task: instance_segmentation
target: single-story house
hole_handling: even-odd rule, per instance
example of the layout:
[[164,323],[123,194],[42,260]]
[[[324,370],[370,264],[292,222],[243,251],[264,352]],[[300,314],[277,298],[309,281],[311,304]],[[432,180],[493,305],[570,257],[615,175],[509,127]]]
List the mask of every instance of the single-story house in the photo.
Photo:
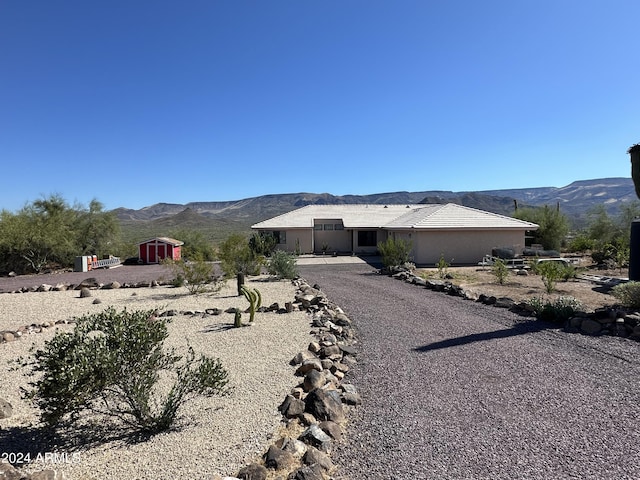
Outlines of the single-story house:
[[139,248],[139,259],[146,264],[151,264],[160,263],[161,259],[169,258],[176,261],[181,259],[181,246],[184,245],[184,242],[174,239],[166,237],[157,237],[138,244]]
[[333,205],[309,205],[255,224],[251,228],[260,232],[271,232],[277,240],[277,248],[291,252],[304,253],[373,254],[377,252],[377,243],[390,238],[410,240],[413,248],[412,255],[414,263],[421,265],[434,264],[442,257],[450,264],[475,264],[480,261],[495,248],[509,247],[520,254],[525,246],[525,232],[538,229],[536,224],[485,211],[450,203],[446,204],[405,205],[365,205],[361,204]]

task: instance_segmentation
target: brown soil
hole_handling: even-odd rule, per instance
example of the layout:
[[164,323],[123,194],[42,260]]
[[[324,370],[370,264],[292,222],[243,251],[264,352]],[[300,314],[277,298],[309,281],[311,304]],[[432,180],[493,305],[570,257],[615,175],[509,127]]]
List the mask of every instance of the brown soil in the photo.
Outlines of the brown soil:
[[[611,306],[617,304],[617,300],[611,293],[610,287],[600,285],[592,281],[577,278],[567,281],[559,281],[556,285],[555,292],[547,294],[541,277],[530,272],[526,276],[516,275],[515,271],[511,271],[503,285],[498,284],[497,280],[490,267],[450,267],[447,271],[453,278],[448,280],[476,294],[484,294],[499,297],[508,297],[518,302],[526,301],[534,297],[541,297],[552,299],[561,296],[570,296],[579,300],[587,310],[593,310],[600,307]],[[623,278],[627,277],[627,272],[618,270],[613,271],[599,270],[590,265],[578,268],[578,274],[593,275],[604,277]],[[417,274],[433,279],[439,279],[439,272],[436,268],[418,269]]]

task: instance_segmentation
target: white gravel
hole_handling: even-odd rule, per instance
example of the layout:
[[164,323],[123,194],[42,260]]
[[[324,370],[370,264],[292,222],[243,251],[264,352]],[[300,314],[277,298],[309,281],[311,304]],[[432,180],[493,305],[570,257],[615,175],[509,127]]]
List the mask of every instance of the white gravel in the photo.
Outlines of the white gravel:
[[[224,313],[218,316],[175,316],[169,325],[170,335],[165,345],[184,351],[188,342],[195,350],[220,359],[230,374],[231,395],[224,397],[199,398],[185,405],[180,414],[185,428],[156,436],[147,441],[133,444],[115,441],[81,450],[72,462],[50,464],[32,463],[25,471],[49,468],[64,471],[68,479],[134,478],[139,479],[209,479],[216,475],[235,475],[240,468],[263,453],[281,424],[281,416],[277,410],[284,397],[297,383],[289,360],[298,352],[306,347],[311,339],[308,314],[296,310],[292,314],[258,313],[253,326],[239,329],[226,328],[233,322],[233,315]],[[21,325],[68,319],[88,313],[98,312],[111,305],[128,309],[195,310],[203,311],[208,308],[248,307],[247,300],[236,295],[235,285],[229,284],[218,294],[188,295],[185,289],[166,287],[93,291],[93,297],[80,299],[78,291],[0,294],[0,330],[14,329]],[[20,398],[19,386],[26,386],[27,379],[21,371],[11,371],[8,360],[27,355],[32,345],[40,346],[54,335],[56,329],[69,330],[72,326],[59,326],[39,334],[25,335],[21,340],[0,345],[0,396],[13,405],[14,415],[8,419],[0,420],[0,452],[19,453],[8,434],[19,431],[18,427],[32,427],[36,425],[38,411]],[[288,281],[267,281],[263,276],[247,282],[262,293],[264,306],[277,302],[282,306],[294,297],[295,287]],[[91,304],[96,297],[103,302],[99,305]],[[248,315],[243,315],[243,321],[248,321]]]

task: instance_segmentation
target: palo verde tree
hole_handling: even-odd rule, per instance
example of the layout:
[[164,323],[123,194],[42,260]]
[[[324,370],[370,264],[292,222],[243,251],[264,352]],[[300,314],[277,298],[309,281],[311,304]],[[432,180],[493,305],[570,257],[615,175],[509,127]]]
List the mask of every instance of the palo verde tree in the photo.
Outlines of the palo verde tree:
[[257,255],[251,250],[248,239],[242,235],[238,234],[231,234],[223,243],[219,245],[218,252],[218,256],[221,262],[221,266],[224,273],[227,278],[232,278],[238,274],[251,275],[256,275],[260,273],[260,268],[264,261],[264,257]]
[[212,243],[207,239],[203,233],[197,230],[181,228],[170,232],[170,236],[173,238],[179,239],[184,242],[182,249],[182,257],[189,260],[196,259],[207,262],[215,260],[215,250]]
[[559,206],[556,208],[550,208],[546,205],[541,208],[528,208],[518,209],[514,215],[515,218],[526,221],[538,224],[539,228],[532,233],[535,243],[542,244],[543,248],[549,250],[560,250],[561,246],[569,231],[569,223],[565,215],[560,212]]
[[105,255],[119,239],[119,226],[114,214],[102,211],[102,205],[94,199],[88,209],[78,206],[70,207],[60,195],[53,195],[49,197],[37,200],[14,213],[5,210],[0,213],[0,271],[15,271],[19,273],[39,272],[47,266],[56,265],[67,267],[72,266],[75,256],[86,254]]

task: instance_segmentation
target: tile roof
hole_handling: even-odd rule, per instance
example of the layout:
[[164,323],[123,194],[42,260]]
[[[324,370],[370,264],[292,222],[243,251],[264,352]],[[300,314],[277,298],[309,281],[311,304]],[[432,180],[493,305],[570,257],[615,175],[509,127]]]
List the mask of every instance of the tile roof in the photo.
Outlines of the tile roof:
[[481,210],[450,203],[442,205],[429,205],[422,208],[418,208],[387,223],[384,228],[395,229],[404,229],[408,228],[417,229],[443,230],[450,229],[499,229],[534,230],[538,228],[537,224]]
[[446,204],[411,205],[373,205],[353,204],[331,205],[309,205],[255,224],[252,229],[274,229],[313,228],[314,219],[341,219],[345,228],[432,229],[436,230],[449,229],[500,229],[537,230],[538,225],[509,217],[450,203]]

